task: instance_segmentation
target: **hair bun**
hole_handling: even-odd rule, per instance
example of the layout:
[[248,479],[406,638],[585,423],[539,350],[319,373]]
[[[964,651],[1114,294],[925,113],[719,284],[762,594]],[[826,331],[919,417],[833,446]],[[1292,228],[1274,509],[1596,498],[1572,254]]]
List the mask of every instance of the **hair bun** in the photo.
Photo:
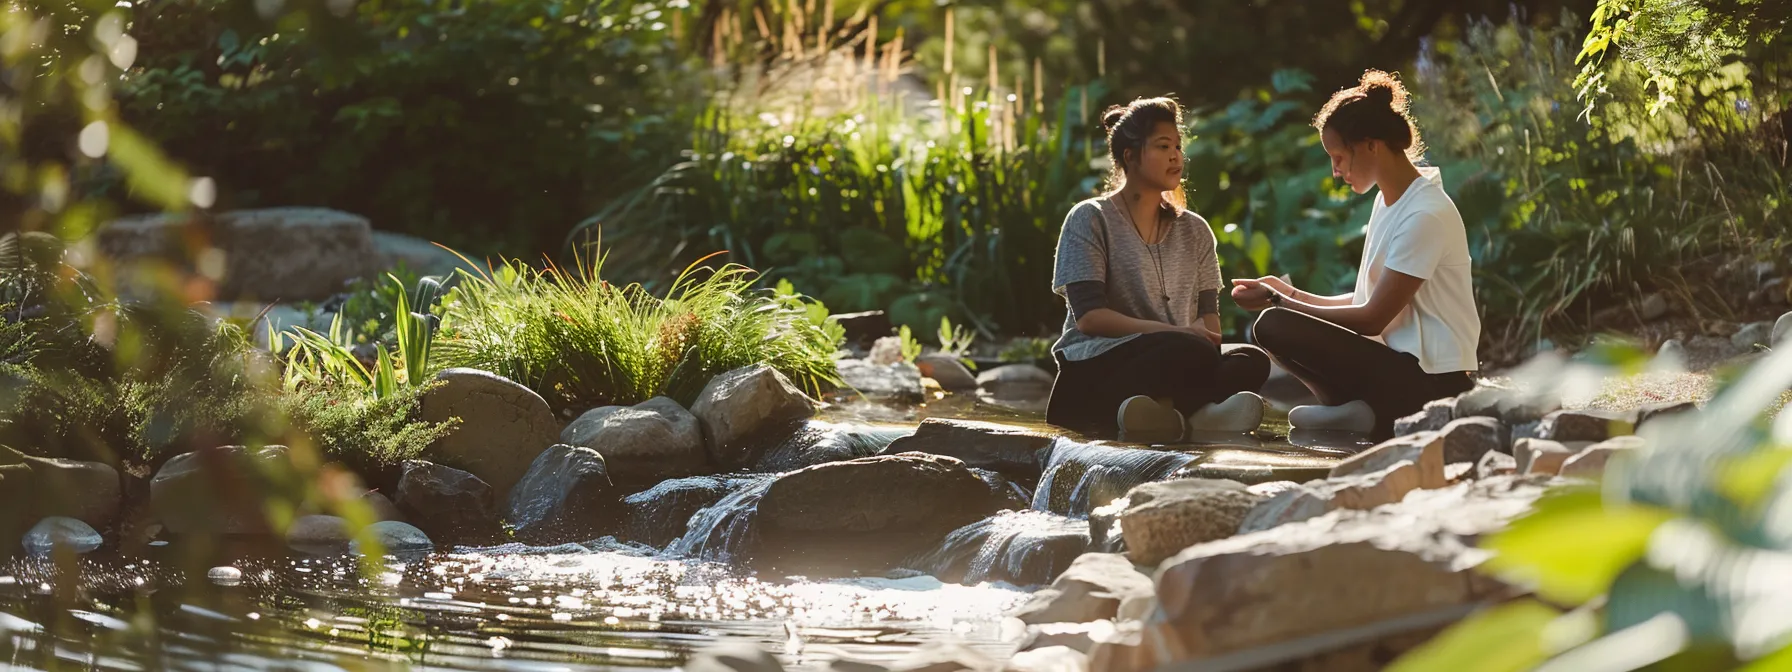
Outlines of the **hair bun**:
[[1403,85],[1392,74],[1380,70],[1372,69],[1365,72],[1359,80],[1359,87],[1366,101],[1379,105],[1384,105],[1396,110],[1403,110],[1405,106],[1406,93]]
[[1130,109],[1129,107],[1120,105],[1112,105],[1102,114],[1101,123],[1104,131],[1110,132],[1123,121]]

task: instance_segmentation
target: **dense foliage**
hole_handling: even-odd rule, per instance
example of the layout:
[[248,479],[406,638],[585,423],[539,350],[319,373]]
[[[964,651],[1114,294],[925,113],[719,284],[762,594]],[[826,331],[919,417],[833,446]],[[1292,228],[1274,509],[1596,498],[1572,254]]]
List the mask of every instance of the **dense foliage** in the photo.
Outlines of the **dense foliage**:
[[668,164],[676,158],[679,103],[694,93],[672,43],[673,7],[631,0],[536,0],[445,4],[404,0],[357,1],[344,16],[320,10],[263,20],[246,0],[156,0],[135,6],[132,31],[141,41],[137,63],[124,79],[122,116],[157,140],[176,160],[218,181],[218,207],[235,208],[299,204],[329,206],[367,216],[381,228],[414,233],[457,246],[529,257],[556,247],[571,226],[629,183],[617,178]]

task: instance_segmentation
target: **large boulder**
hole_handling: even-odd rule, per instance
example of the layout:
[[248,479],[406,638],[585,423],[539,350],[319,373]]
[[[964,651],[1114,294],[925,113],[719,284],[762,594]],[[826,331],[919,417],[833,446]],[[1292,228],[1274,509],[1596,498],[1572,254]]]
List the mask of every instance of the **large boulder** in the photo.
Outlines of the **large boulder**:
[[609,406],[593,409],[580,416],[560,432],[560,443],[594,449],[602,456],[608,472],[617,485],[626,489],[643,489],[663,480],[710,473],[709,455],[704,445],[702,431],[696,417],[670,398],[656,397],[631,407]]
[[936,549],[905,561],[902,567],[922,571],[948,583],[971,584],[996,581],[1017,585],[1041,585],[1049,582],[1091,549],[1089,521],[1027,509],[1004,511],[951,532]]
[[1140,571],[1124,554],[1104,553],[1087,553],[1074,560],[1068,569],[1054,580],[1049,587],[1036,593],[1031,600],[1017,610],[1013,615],[1028,624],[1095,621],[1105,619],[1138,619],[1143,617],[1155,592],[1151,577]]
[[427,460],[469,472],[492,486],[499,501],[505,501],[510,491],[542,451],[557,442],[560,425],[545,400],[529,388],[489,372],[466,368],[450,368],[437,374],[436,379],[441,384],[427,391],[422,401],[420,415],[425,422],[444,422],[458,418],[459,424],[450,433],[430,445],[423,455]]
[[5,446],[0,446],[0,466],[16,465],[14,488],[29,488],[31,495],[20,499],[28,505],[17,510],[22,514],[33,517],[66,517],[76,519],[96,528],[106,528],[117,518],[121,505],[121,483],[116,468],[103,462],[70,460],[26,455]]
[[609,533],[620,518],[619,498],[608,473],[603,455],[589,448],[558,444],[541,453],[510,495],[507,518],[519,538],[532,543],[559,543],[588,540]]
[[843,359],[836,362],[841,381],[847,389],[856,391],[867,399],[884,401],[917,402],[922,399],[921,375],[916,366],[905,361],[887,365],[874,364],[866,360],[854,359]]
[[703,428],[712,463],[722,470],[738,469],[753,464],[768,434],[785,429],[813,415],[818,403],[795,387],[783,374],[768,366],[758,365],[734,370],[716,376],[704,388],[691,409]]
[[765,566],[831,569],[886,566],[922,551],[938,547],[948,534],[997,512],[988,485],[961,462],[951,458],[907,452],[813,466],[781,476],[767,488],[757,507],[760,537],[756,557]]
[[1247,514],[1264,497],[1249,492],[1244,484],[1231,481],[1203,479],[1178,479],[1169,481],[1148,483],[1133,488],[1126,496],[1129,504],[1120,517],[1121,532],[1125,540],[1129,558],[1136,564],[1151,566],[1189,546],[1234,535]]
[[407,519],[430,535],[447,540],[483,540],[494,536],[499,530],[496,490],[472,473],[422,460],[408,460],[404,463],[396,492],[396,506]]
[[1055,440],[1051,435],[1022,427],[975,421],[939,418],[928,418],[921,423],[912,435],[896,439],[884,450],[884,454],[919,452],[956,458],[973,467],[995,470],[1013,478],[1034,482],[1039,478],[1049,448]]
[[270,476],[292,471],[292,464],[287,447],[275,445],[252,450],[244,446],[226,446],[177,455],[166,462],[150,481],[151,508],[166,530],[176,534],[267,534],[270,528],[262,507]]
[[[342,291],[349,281],[377,274],[382,260],[367,219],[331,209],[285,207],[227,212],[214,215],[181,213],[134,216],[107,223],[98,233],[98,248],[103,255],[129,264],[153,258],[174,261],[199,258],[201,272],[220,270],[218,298],[296,301],[322,300]],[[207,266],[205,248],[193,249],[193,240],[222,253],[222,269]]]
[[[1473,546],[1478,536],[1501,528],[1528,509],[1544,489],[1542,480],[1501,477],[1433,490],[1416,491],[1397,504],[1366,511],[1340,509],[1314,519],[1189,547],[1161,564],[1157,577],[1157,609],[1147,624],[1155,626],[1154,640],[1137,644],[1097,644],[1092,654],[1099,669],[1148,669],[1180,660],[1197,660],[1247,652],[1275,669],[1376,669],[1424,638],[1373,634],[1383,624],[1389,632],[1405,632],[1395,625],[1403,620],[1439,616],[1434,628],[1467,614],[1477,602],[1506,598],[1517,591],[1473,570],[1488,555]],[[1376,666],[1363,659],[1345,661],[1336,657],[1345,645],[1316,653],[1289,649],[1290,642],[1348,631],[1366,631],[1385,656]],[[1303,664],[1317,659],[1332,660],[1333,666]]]

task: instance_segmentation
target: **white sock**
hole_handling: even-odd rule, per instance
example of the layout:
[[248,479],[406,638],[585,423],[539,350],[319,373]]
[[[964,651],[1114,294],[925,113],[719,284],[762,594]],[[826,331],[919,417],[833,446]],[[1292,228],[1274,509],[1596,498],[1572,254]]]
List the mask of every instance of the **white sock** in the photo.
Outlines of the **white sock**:
[[1187,417],[1187,426],[1192,429],[1223,432],[1249,432],[1258,428],[1262,421],[1263,411],[1263,398],[1253,392],[1239,392],[1220,402],[1204,406]]
[[1365,401],[1358,400],[1335,406],[1309,405],[1297,406],[1288,413],[1290,426],[1306,429],[1336,430],[1358,432],[1373,432],[1376,418],[1372,409]]

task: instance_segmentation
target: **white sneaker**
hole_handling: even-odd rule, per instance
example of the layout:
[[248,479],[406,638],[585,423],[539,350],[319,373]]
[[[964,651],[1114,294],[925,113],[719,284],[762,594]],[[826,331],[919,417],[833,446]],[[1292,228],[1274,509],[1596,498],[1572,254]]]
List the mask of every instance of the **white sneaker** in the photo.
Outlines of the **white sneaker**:
[[1171,443],[1181,440],[1184,432],[1184,419],[1171,404],[1140,395],[1128,398],[1120,404],[1116,418],[1120,441],[1147,444]]
[[1253,392],[1239,392],[1220,402],[1207,405],[1187,416],[1186,426],[1193,430],[1238,433],[1252,432],[1261,425],[1264,411],[1264,402],[1262,397]]
[[1364,401],[1358,400],[1337,406],[1308,405],[1298,406],[1289,411],[1289,422],[1291,427],[1303,429],[1344,431],[1364,433],[1373,431],[1376,419],[1373,409]]

